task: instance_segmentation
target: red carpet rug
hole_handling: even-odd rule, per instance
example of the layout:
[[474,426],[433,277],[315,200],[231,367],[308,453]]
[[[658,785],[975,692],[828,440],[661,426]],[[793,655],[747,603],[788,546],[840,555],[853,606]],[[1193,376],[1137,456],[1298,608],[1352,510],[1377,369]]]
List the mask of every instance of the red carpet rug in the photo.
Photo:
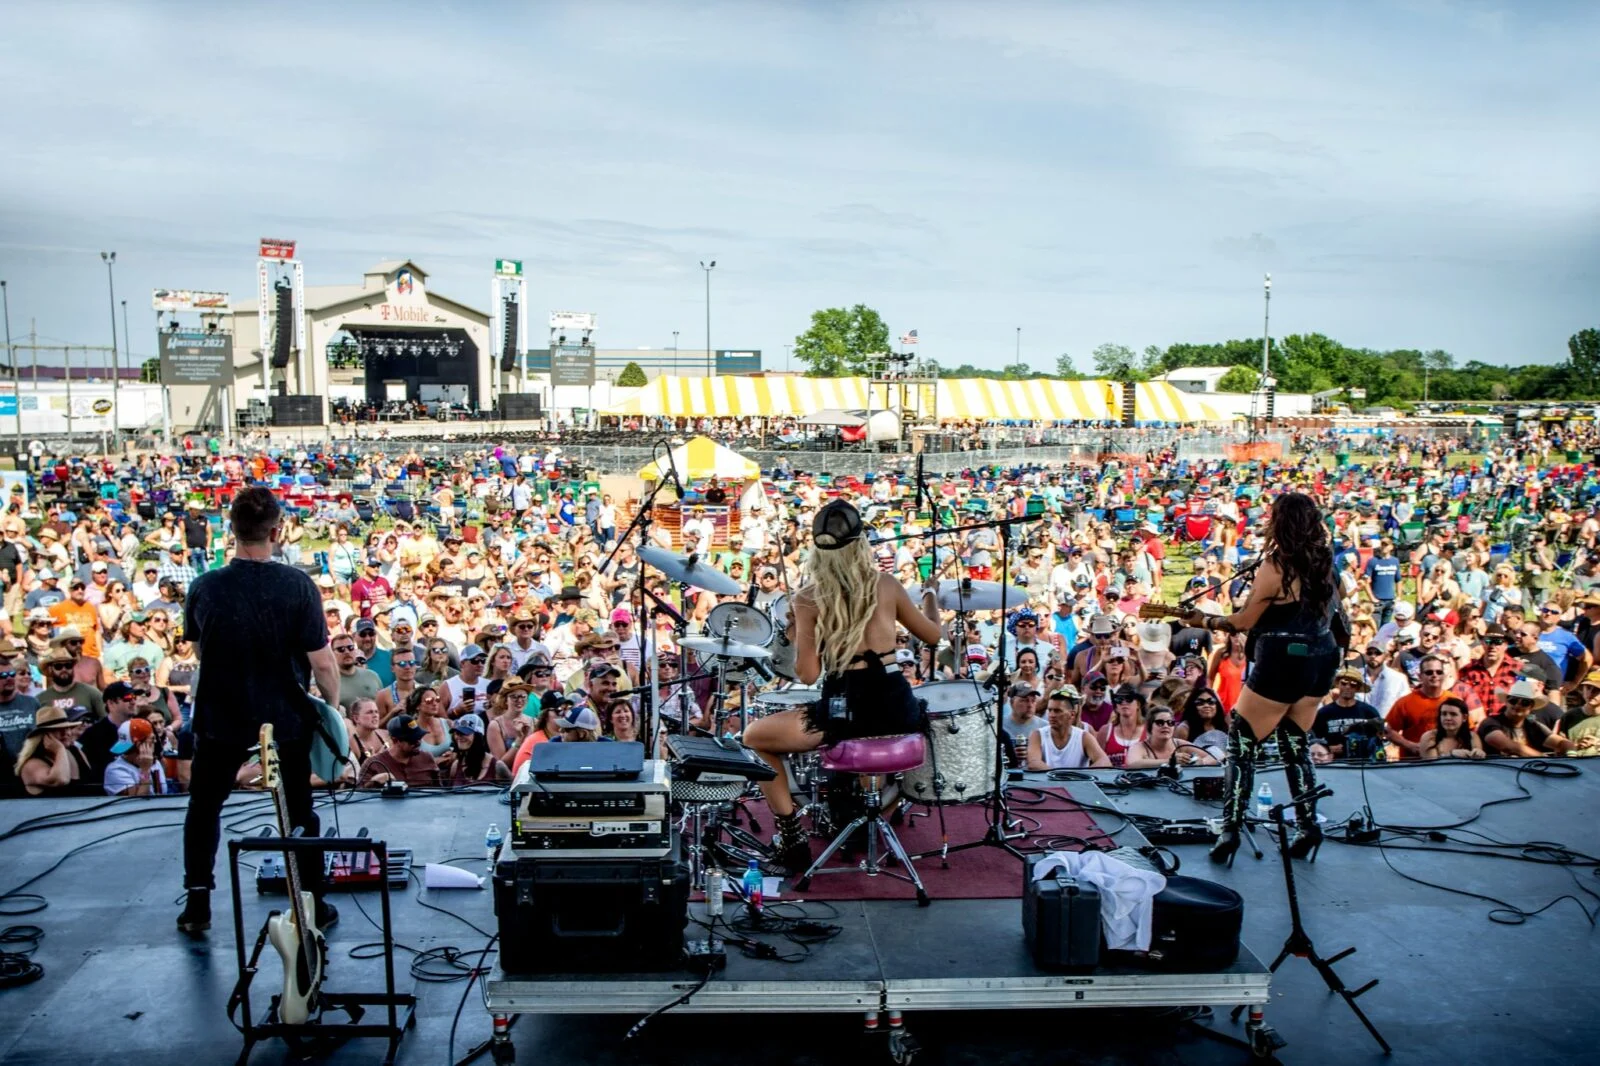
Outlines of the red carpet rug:
[[[1021,863],[1012,853],[995,846],[981,846],[949,854],[947,869],[936,854],[913,862],[930,896],[935,899],[990,899],[1021,898],[1022,891]],[[1091,816],[1080,809],[1062,790],[1044,790],[1044,803],[1012,802],[1012,815],[1021,819],[1030,836],[1013,842],[1026,852],[1046,850],[1080,850],[1082,839],[1108,844]],[[909,883],[880,873],[877,877],[858,871],[815,876],[805,893],[791,893],[802,898],[837,901],[915,898],[915,890]],[[971,803],[944,807],[946,834],[951,845],[984,839],[990,818],[990,807]],[[905,820],[893,829],[911,855],[938,850],[941,842],[938,814]],[[829,859],[829,866],[846,866],[861,861],[863,851],[845,860],[842,849]],[[773,824],[769,813],[761,806],[754,807],[765,827]],[[812,857],[820,855],[827,842],[813,838]],[[899,871],[897,862],[887,868]]]

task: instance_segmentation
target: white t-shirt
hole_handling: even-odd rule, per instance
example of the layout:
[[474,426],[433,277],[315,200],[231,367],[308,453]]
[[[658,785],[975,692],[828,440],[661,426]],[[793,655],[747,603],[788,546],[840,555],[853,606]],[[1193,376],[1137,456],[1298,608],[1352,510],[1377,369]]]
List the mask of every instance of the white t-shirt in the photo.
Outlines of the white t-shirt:
[[479,705],[473,708],[474,713],[483,714],[482,704],[487,700],[488,679],[481,677],[474,685],[467,685],[458,674],[444,682],[444,687],[447,693],[444,710],[446,713],[465,698],[469,691],[479,698]]
[[551,659],[550,649],[538,641],[533,641],[527,649],[523,649],[518,641],[513,640],[507,646],[510,650],[513,662],[513,672],[517,671],[536,655],[542,655],[547,660]]
[[[109,795],[119,795],[140,782],[140,771],[137,765],[120,756],[115,758],[107,765],[103,779],[105,792]],[[166,784],[162,765],[158,762],[153,764],[150,771],[152,780],[152,794],[159,795],[166,793]]]

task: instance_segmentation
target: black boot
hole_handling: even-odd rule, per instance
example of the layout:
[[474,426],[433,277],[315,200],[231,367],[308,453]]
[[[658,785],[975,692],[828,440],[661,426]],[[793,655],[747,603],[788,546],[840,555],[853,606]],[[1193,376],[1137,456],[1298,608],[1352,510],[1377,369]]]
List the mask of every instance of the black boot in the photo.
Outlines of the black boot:
[[1317,821],[1317,803],[1315,799],[1299,799],[1315,791],[1316,784],[1308,737],[1297,724],[1285,718],[1276,731],[1283,759],[1285,775],[1291,796],[1295,801],[1296,828],[1288,846],[1291,857],[1314,859],[1323,837],[1323,832]]
[[1223,828],[1209,854],[1212,862],[1231,865],[1235,853],[1240,846],[1243,824],[1254,791],[1255,763],[1260,743],[1251,726],[1242,716],[1236,714],[1232,716],[1227,749],[1227,766],[1224,779]]
[[799,811],[784,815],[775,815],[777,834],[776,846],[777,850],[776,860],[788,873],[790,877],[800,877],[810,867],[812,860],[808,833],[801,822]]
[[209,930],[211,923],[210,891],[206,889],[188,889],[186,895],[185,905],[177,920],[177,927],[183,933],[193,935]]

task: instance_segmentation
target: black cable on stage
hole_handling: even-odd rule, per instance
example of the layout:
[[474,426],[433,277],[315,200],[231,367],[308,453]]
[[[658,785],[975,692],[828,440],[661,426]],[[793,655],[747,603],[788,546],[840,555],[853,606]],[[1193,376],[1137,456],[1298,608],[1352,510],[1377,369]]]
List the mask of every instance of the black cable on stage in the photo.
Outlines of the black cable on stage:
[[39,927],[30,925],[16,925],[0,930],[0,990],[20,987],[38,980],[43,976],[44,968],[30,959],[44,936],[44,930]]
[[[454,1051],[455,1040],[461,1016],[468,997],[477,981],[487,970],[487,959],[490,954],[495,952],[495,944],[499,937],[498,933],[490,936],[484,948],[472,953],[480,956],[480,963],[467,977],[463,984],[463,992],[454,1014],[449,1034],[447,1050],[447,1066],[456,1066]],[[478,1053],[474,1052],[469,1059]]]

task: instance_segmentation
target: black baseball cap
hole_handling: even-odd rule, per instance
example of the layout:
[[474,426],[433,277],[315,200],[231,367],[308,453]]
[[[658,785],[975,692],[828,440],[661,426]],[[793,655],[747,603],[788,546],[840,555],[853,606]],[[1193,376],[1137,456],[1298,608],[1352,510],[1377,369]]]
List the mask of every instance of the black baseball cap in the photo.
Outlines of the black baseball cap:
[[812,539],[819,550],[838,550],[863,536],[864,529],[859,512],[849,503],[841,499],[834,499],[819,510],[812,523]]
[[409,714],[400,714],[391,719],[386,727],[386,731],[391,738],[406,742],[416,743],[422,741],[428,733],[420,725],[415,717]]

